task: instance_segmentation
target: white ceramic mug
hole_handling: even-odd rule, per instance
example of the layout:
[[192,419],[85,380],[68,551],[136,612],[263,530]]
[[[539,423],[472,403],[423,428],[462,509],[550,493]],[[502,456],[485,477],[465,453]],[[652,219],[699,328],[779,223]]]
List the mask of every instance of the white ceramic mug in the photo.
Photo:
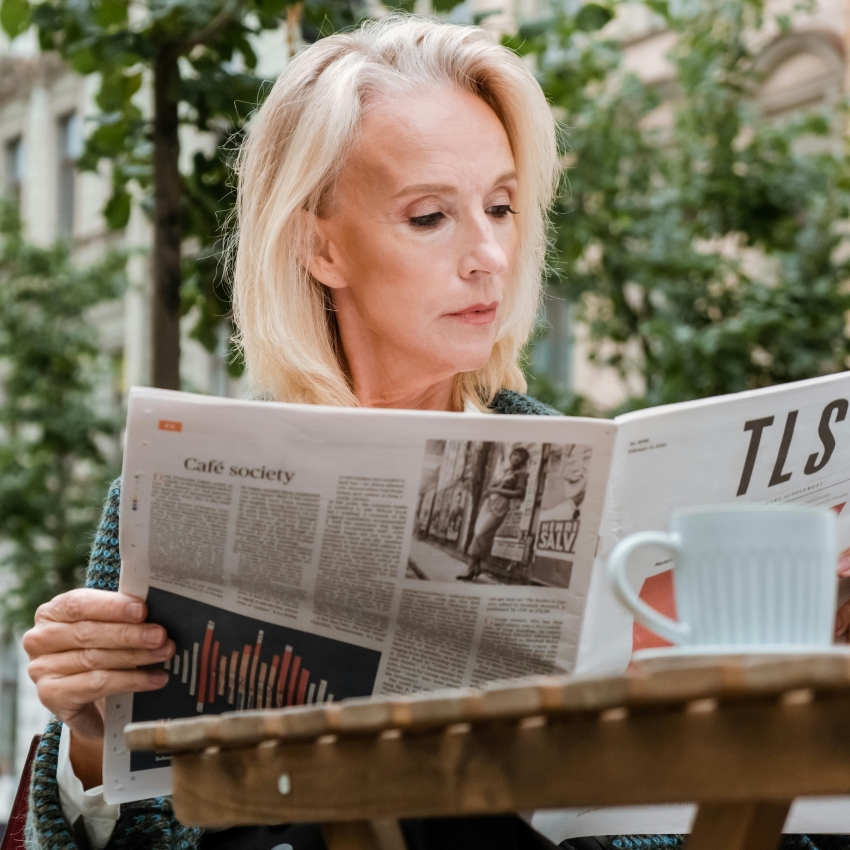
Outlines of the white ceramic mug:
[[[767,507],[736,505],[694,508],[673,512],[669,533],[650,531],[633,534],[616,545],[608,560],[608,575],[615,595],[640,623],[673,643],[692,645],[749,646],[828,645],[832,643],[837,591],[836,567],[835,516],[830,510],[787,506]],[[628,560],[637,551],[649,546],[668,550],[674,558],[674,583],[678,622],[662,615],[637,596],[627,577]]]

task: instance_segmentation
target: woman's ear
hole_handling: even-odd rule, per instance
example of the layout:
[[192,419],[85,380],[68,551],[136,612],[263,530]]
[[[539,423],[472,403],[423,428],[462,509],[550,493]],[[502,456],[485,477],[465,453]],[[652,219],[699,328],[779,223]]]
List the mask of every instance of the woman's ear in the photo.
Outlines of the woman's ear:
[[342,289],[348,287],[339,264],[340,253],[332,235],[332,229],[328,219],[321,218],[312,212],[304,210],[302,212],[312,233],[311,248],[304,260],[305,266],[312,277],[325,286],[335,289]]

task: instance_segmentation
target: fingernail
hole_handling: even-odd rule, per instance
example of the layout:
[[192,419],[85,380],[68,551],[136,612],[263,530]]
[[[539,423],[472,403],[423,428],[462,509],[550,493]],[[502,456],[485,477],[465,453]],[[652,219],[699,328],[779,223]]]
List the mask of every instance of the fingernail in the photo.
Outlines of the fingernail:
[[127,603],[125,610],[128,618],[135,620],[141,619],[144,612],[143,605],[137,602]]
[[174,646],[171,641],[167,641],[162,646],[155,649],[154,652],[155,657],[162,658],[170,657],[174,651]]
[[157,671],[150,674],[150,681],[153,686],[160,687],[164,686],[169,681],[169,673],[162,671]]
[[155,647],[161,645],[164,635],[163,630],[157,626],[153,626],[145,629],[143,632],[143,640],[145,644]]

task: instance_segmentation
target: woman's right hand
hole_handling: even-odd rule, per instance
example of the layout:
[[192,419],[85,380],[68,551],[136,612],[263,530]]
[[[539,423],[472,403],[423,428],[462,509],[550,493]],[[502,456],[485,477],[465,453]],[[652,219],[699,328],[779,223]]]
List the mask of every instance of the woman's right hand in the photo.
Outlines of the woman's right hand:
[[90,589],[78,589],[61,594],[37,609],[34,627],[23,636],[23,647],[30,660],[28,673],[36,685],[39,700],[71,730],[71,758],[75,773],[87,788],[101,783],[105,698],[116,694],[160,689],[168,680],[168,672],[136,669],[141,666],[162,662],[174,654],[175,646],[161,626],[144,623],[147,608],[141,599],[126,594]]

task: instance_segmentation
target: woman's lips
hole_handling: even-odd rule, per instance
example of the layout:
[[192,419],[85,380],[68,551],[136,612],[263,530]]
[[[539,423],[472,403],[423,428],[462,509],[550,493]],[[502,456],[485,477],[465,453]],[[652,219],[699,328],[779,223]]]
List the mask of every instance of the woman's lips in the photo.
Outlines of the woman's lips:
[[457,319],[468,324],[480,325],[492,323],[496,317],[499,302],[493,302],[489,304],[476,304],[454,313],[445,314],[449,317]]

